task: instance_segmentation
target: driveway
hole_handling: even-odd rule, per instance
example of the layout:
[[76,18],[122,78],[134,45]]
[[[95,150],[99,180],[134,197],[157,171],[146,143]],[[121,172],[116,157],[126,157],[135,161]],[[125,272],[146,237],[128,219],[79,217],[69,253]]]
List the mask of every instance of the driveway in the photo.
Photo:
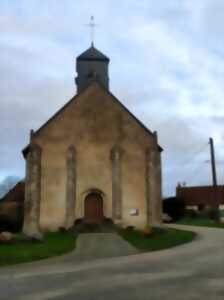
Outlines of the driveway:
[[126,256],[84,261],[80,262],[72,259],[73,254],[62,257],[29,264],[25,264],[12,267],[1,268],[0,283],[0,299],[35,300],[51,299],[104,300],[130,300],[134,299],[145,300],[194,300],[198,299],[215,300],[224,300],[224,230],[220,229],[196,227],[180,225],[173,225],[172,227],[192,230],[198,233],[198,238],[191,243],[165,250],[149,253],[137,254]]

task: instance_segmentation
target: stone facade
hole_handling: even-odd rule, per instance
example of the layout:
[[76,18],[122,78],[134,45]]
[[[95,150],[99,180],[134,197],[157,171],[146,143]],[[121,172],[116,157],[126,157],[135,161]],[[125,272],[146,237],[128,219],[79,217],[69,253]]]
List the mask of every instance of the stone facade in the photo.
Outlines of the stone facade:
[[49,230],[53,231],[61,227],[70,227],[76,219],[84,217],[84,200],[90,191],[99,191],[103,199],[103,215],[124,226],[132,225],[142,229],[147,225],[161,222],[161,171],[160,156],[161,148],[158,146],[156,136],[149,131],[110,93],[99,84],[96,81],[69,102],[50,120],[34,133],[31,145],[27,147],[25,151],[27,168],[26,183],[25,215],[24,232],[39,232],[39,225],[42,231]]

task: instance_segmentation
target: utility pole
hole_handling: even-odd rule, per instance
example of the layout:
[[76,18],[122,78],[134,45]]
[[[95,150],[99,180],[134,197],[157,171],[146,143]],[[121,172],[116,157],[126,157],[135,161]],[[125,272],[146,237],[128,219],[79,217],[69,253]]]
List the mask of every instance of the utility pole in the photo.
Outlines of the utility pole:
[[209,140],[210,147],[211,163],[212,174],[213,188],[213,194],[214,198],[212,202],[213,212],[213,218],[217,221],[219,222],[219,203],[217,191],[217,184],[216,167],[215,158],[214,143],[213,138],[210,137]]

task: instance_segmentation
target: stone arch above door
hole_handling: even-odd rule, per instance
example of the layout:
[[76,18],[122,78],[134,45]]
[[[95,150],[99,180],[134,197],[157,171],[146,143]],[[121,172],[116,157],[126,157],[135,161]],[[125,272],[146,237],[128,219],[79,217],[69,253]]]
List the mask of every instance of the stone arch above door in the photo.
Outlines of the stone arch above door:
[[105,194],[101,189],[93,187],[94,188],[90,188],[81,193],[81,196],[85,198],[88,194],[92,193],[96,193],[100,194],[100,195],[103,199],[107,196]]

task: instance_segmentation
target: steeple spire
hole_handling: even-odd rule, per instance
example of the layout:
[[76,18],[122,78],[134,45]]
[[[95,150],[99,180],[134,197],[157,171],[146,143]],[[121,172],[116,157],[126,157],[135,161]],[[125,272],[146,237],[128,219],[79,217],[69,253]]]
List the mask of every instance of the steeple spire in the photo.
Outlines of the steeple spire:
[[95,33],[95,29],[96,25],[94,20],[94,16],[91,16],[90,21],[87,25],[90,29],[91,46],[85,51],[77,57],[76,61],[76,65],[77,77],[75,78],[75,82],[77,86],[77,93],[81,92],[89,85],[94,81],[96,81],[106,88],[108,91],[109,87],[109,79],[108,72],[109,58],[95,48],[94,43]]
[[77,85],[77,92],[79,93],[83,90],[90,84],[94,81],[97,81],[103,86],[107,89],[109,89],[109,79],[108,72],[109,58],[102,53],[98,50],[92,45],[91,47],[87,49],[87,50],[77,57],[76,62],[76,66],[77,76],[75,81]]

